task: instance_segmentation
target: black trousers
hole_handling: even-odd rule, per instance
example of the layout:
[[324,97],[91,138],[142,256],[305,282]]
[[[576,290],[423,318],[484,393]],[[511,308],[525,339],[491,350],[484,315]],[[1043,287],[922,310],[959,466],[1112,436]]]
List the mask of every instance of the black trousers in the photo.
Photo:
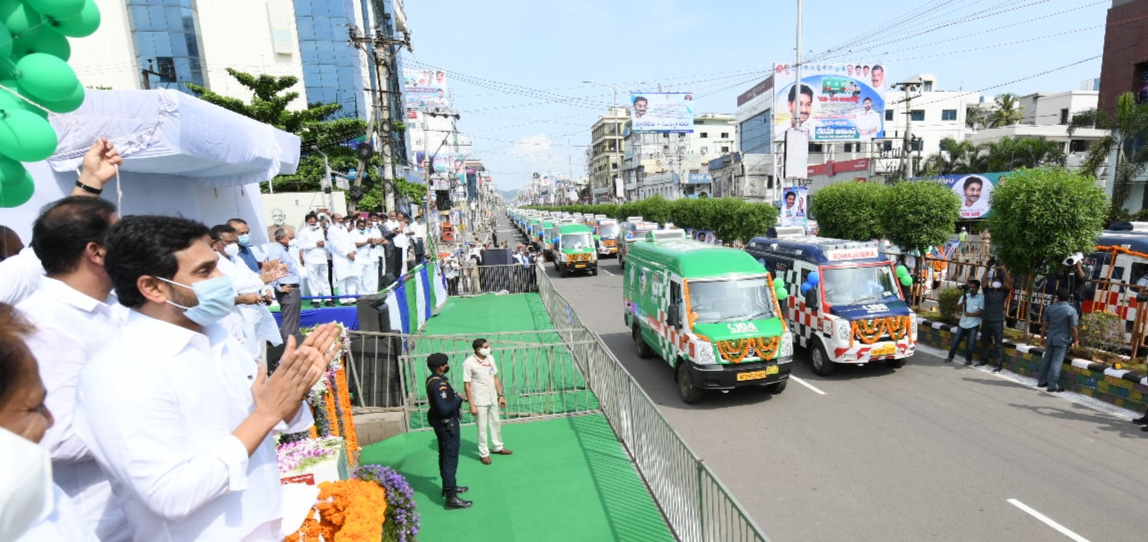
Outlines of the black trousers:
[[439,465],[440,475],[442,479],[442,489],[445,494],[455,491],[457,487],[457,482],[456,478],[460,447],[460,434],[459,419],[457,415],[448,421],[432,422],[438,443]]

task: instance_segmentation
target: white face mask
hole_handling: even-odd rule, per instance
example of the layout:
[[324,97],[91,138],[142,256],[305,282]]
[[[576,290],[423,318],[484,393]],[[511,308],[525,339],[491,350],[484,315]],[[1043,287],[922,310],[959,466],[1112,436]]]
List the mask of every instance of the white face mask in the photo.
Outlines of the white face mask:
[[479,354],[485,357],[490,355],[491,351],[492,350],[489,347],[485,348],[480,348],[478,351]]
[[996,281],[995,281],[991,283],[991,287],[994,288],[998,289],[1002,287],[1003,286],[1002,282]]
[[239,246],[234,243],[228,243],[225,247],[225,251],[226,255],[230,258],[235,258],[239,253]]

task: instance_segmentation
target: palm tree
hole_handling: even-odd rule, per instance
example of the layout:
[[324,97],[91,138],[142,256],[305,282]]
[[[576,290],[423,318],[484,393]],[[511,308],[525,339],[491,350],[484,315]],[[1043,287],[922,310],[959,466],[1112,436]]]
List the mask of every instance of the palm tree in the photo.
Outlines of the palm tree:
[[1063,167],[1068,159],[1061,144],[1041,137],[1011,138],[1005,137],[998,141],[985,145],[984,171],[999,172],[1005,172],[1025,168],[1031,169],[1040,167],[1055,166]]
[[966,107],[966,126],[974,131],[988,126],[989,117],[991,113],[989,109],[980,104],[971,104]]
[[1011,125],[1024,120],[1023,109],[1016,95],[1010,93],[1006,93],[995,97],[995,108],[991,113],[989,119],[989,126],[994,128]]
[[1117,152],[1117,161],[1111,188],[1112,208],[1110,212],[1110,218],[1123,207],[1128,197],[1132,181],[1138,177],[1148,166],[1148,145],[1135,145],[1148,131],[1148,104],[1137,104],[1135,94],[1127,91],[1118,98],[1113,116],[1106,111],[1094,109],[1074,115],[1067,130],[1070,136],[1079,128],[1095,128],[1110,131],[1107,135],[1092,144],[1083,165],[1084,170],[1093,176],[1104,166],[1113,152]]
[[924,162],[924,174],[928,176],[975,173],[988,171],[982,168],[983,160],[981,156],[982,146],[968,141],[958,141],[952,138],[944,138],[940,143],[940,152],[932,155]]

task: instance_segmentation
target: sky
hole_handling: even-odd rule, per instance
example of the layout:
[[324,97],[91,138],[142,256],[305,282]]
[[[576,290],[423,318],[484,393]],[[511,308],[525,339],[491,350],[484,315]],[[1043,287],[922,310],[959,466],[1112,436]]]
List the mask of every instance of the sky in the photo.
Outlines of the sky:
[[[612,106],[615,87],[619,106],[625,106],[631,91],[693,92],[696,113],[735,113],[737,96],[768,76],[772,64],[794,62],[798,0],[573,0],[552,2],[544,0],[404,0],[414,51],[402,53],[406,66],[446,69],[461,132],[473,139],[472,155],[482,160],[499,190],[523,188],[534,172],[585,176],[591,125]],[[938,90],[980,91],[987,96],[1077,90],[1084,79],[1099,77],[1106,16],[1112,0],[963,0],[891,1],[803,0],[803,60],[825,55],[824,62],[886,64],[888,81],[896,82],[921,73],[936,74]]]

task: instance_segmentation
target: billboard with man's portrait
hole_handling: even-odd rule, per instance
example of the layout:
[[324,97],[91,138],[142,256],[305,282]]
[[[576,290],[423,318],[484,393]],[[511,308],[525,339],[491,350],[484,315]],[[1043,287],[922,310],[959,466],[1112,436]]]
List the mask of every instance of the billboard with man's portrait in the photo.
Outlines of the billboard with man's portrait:
[[692,133],[694,120],[693,93],[632,93],[630,100],[632,128],[633,133]]
[[986,173],[947,175],[925,180],[934,180],[944,183],[961,199],[960,220],[978,220],[988,218],[991,213],[991,197],[994,190],[1009,173]]
[[884,137],[886,75],[886,67],[879,62],[852,64],[821,64],[803,65],[801,71],[802,85],[795,84],[796,71],[789,65],[781,64],[775,65],[774,82],[775,101],[774,112],[774,141],[783,141],[785,132],[795,125],[797,116],[802,120],[800,130],[808,134],[810,141],[860,141]]

